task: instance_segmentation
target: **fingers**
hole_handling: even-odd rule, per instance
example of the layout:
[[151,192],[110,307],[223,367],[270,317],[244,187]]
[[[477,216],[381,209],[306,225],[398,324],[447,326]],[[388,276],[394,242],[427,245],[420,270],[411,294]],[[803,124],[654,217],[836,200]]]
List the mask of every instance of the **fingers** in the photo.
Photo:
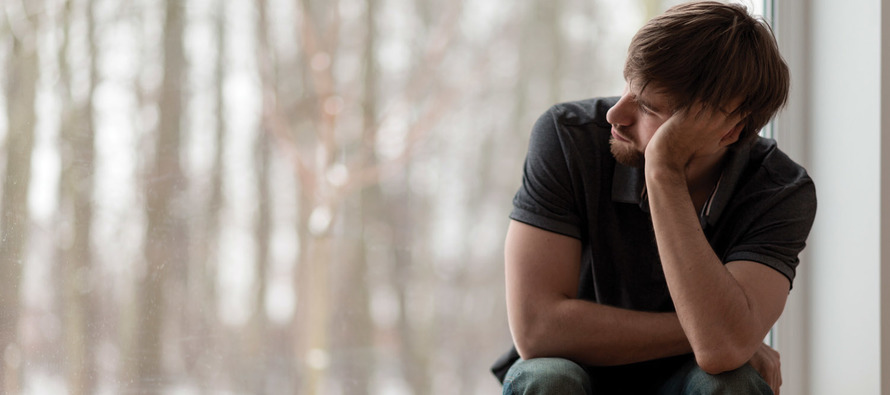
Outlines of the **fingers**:
[[767,383],[771,388],[775,394],[779,394],[780,388],[782,383],[780,354],[770,347],[762,343],[757,353],[761,354],[764,364],[764,369],[768,376],[763,376],[767,381]]
[[779,353],[765,344],[761,344],[756,351],[749,362],[752,367],[758,372],[775,394],[778,394],[782,383],[780,357]]
[[727,110],[717,107],[705,105],[704,103],[698,102],[685,109],[678,111],[676,114],[684,118],[697,121],[723,131],[730,131],[739,124],[747,117],[748,113],[736,111],[737,106],[730,106],[731,110]]
[[695,103],[690,106],[677,111],[660,125],[645,148],[646,162],[647,167],[653,166],[663,168],[685,170],[691,161],[698,157],[709,157],[721,153],[723,149],[738,140],[742,126],[740,114],[723,112],[719,109],[699,103]]

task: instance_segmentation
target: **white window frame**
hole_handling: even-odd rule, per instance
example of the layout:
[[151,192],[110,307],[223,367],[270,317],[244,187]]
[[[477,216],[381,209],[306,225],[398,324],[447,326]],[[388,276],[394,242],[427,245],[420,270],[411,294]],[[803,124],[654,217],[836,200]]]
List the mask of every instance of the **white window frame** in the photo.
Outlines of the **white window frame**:
[[[778,143],[781,149],[799,163],[807,162],[805,136],[801,126],[806,124],[806,93],[805,75],[807,30],[800,21],[806,10],[803,2],[791,1],[784,2],[764,0],[768,5],[764,6],[765,13],[764,17],[771,22],[782,54],[789,66],[792,79],[792,87],[787,105],[774,122],[770,124],[768,132]],[[808,393],[807,347],[806,326],[806,303],[809,291],[806,268],[797,271],[793,289],[790,295],[783,314],[771,333],[771,344],[781,353],[783,382],[782,395],[803,395]],[[800,257],[804,264],[807,260],[806,249]]]

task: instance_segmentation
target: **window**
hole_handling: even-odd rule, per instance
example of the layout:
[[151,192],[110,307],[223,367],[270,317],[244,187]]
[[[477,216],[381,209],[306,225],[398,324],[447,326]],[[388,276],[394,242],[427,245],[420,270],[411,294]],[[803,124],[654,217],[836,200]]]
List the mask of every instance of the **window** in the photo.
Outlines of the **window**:
[[2,185],[0,308],[0,392],[33,394],[154,392],[159,393],[445,394],[493,392],[497,385],[486,368],[510,343],[503,301],[502,243],[512,196],[518,185],[529,130],[536,117],[555,102],[621,92],[621,70],[627,44],[639,25],[669,4],[650,1],[530,1],[446,2],[427,0],[256,1],[164,0],[48,0],[44,2],[11,1],[0,8],[0,60],[4,65],[0,138]]

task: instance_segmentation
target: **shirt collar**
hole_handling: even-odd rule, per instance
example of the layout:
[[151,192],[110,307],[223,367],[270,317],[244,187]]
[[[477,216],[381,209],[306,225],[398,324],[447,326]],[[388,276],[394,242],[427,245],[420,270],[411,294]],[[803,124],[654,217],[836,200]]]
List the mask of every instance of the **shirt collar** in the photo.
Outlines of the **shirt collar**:
[[648,199],[645,193],[645,177],[641,168],[636,168],[624,165],[618,162],[616,162],[613,178],[612,191],[612,198],[613,202],[638,204],[644,211],[649,212],[648,203]]
[[702,213],[702,222],[703,226],[714,226],[728,205],[739,183],[743,173],[748,164],[750,156],[751,144],[742,144],[737,147],[731,148],[728,153],[728,157],[720,178],[713,194],[709,201],[705,206]]
[[[750,153],[750,145],[743,145],[729,149],[726,163],[715,189],[704,206],[700,214],[700,218],[703,228],[714,226],[727,206],[731,198],[748,161]],[[645,179],[642,168],[634,168],[616,162],[613,178],[612,191],[612,202],[637,204],[645,212],[649,213],[649,206],[648,197],[645,186]]]

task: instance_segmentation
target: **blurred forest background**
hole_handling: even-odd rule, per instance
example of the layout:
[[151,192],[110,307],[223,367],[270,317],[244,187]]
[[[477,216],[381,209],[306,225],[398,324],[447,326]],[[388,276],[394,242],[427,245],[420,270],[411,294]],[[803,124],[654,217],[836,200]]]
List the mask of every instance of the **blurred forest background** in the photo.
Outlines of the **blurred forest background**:
[[645,0],[0,0],[0,206],[0,392],[7,394],[486,394],[500,391],[487,366],[510,346],[503,296],[502,244],[532,122],[554,102],[621,93],[623,59],[629,40],[644,21],[677,1]]

